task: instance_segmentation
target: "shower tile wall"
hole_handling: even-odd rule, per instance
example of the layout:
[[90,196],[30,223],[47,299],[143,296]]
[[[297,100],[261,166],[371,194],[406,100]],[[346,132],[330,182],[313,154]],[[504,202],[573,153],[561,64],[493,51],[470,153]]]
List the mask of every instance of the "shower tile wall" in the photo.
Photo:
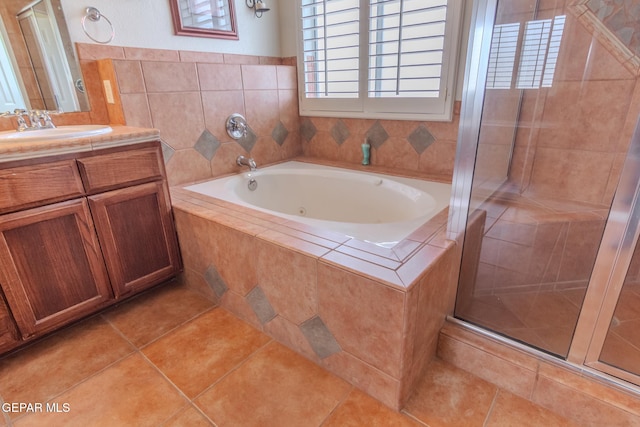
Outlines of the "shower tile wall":
[[[640,111],[640,89],[636,75],[630,72],[602,43],[595,39],[586,27],[567,10],[561,9],[544,11],[546,15],[567,14],[563,43],[570,42],[570,46],[562,44],[552,88],[525,92],[514,153],[511,180],[519,185],[521,191],[527,191],[544,197],[565,199],[609,206],[612,200],[631,135]],[[574,168],[574,164],[584,164],[584,168]]]
[[[430,122],[333,118],[299,117],[298,109],[295,58],[273,58],[252,56],[77,44],[80,58],[88,63],[104,58],[113,60],[126,125],[159,128],[164,143],[167,171],[171,185],[213,177],[240,170],[235,165],[235,158],[240,154],[253,156],[259,165],[304,155],[310,157],[359,165],[362,160],[361,145],[367,137],[373,147],[371,157],[372,165],[450,179],[453,171],[460,105],[456,103],[453,120],[449,122]],[[250,136],[237,143],[229,138],[224,129],[225,118],[234,111],[245,115],[251,129]]]
[[[584,17],[574,6],[585,1],[542,1],[536,15],[528,2],[502,2],[497,16],[497,24],[520,22],[522,26],[533,19],[549,19],[561,15],[567,15],[555,75],[551,87],[520,90],[487,90],[479,150],[495,163],[485,170],[492,171],[500,158],[495,149],[485,147],[490,143],[495,144],[495,135],[512,136],[503,106],[522,96],[516,130],[514,147],[507,181],[496,194],[479,208],[486,211],[479,251],[466,255],[470,270],[477,272],[474,284],[461,284],[456,313],[467,319],[556,354],[566,354],[581,305],[635,124],[640,112],[640,85],[636,74],[618,50],[619,46],[605,40]],[[505,126],[489,129],[484,118],[497,118],[492,122]]]

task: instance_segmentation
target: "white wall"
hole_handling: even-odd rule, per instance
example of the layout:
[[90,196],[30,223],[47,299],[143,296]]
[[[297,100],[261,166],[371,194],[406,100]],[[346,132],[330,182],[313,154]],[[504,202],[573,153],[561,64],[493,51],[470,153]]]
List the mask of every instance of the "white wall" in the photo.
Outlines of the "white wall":
[[[116,31],[116,36],[111,44],[121,46],[230,53],[252,55],[284,57],[292,57],[297,55],[296,36],[297,2],[293,0],[266,0],[272,10],[259,19],[254,16],[253,11],[246,6],[245,0],[235,0],[235,8],[240,40],[234,41],[182,36],[175,36],[168,0],[92,0],[90,4],[112,21]],[[72,0],[61,0],[73,42],[95,43],[82,32],[81,21],[87,4]],[[461,43],[456,99],[461,100],[470,20],[472,5],[472,0],[464,0],[465,7]],[[105,22],[87,22],[88,30],[96,30],[98,35],[106,26]]]
[[298,14],[297,13],[297,2],[293,0],[281,0],[279,7],[280,33],[280,41],[282,57],[295,57],[297,54],[297,47],[296,43],[297,35],[297,27],[296,22]]
[[[81,21],[87,6],[95,7],[112,22],[116,32],[115,38],[110,44],[119,46],[211,52],[280,57],[279,10],[278,0],[265,0],[272,10],[266,13],[259,19],[254,16],[253,10],[248,8],[244,0],[234,0],[238,28],[239,40],[225,40],[174,35],[174,29],[168,0],[92,0],[88,2],[80,2],[76,0],[61,0],[62,5],[72,41],[84,43],[94,43],[82,30]],[[95,38],[107,39],[105,20],[98,22],[87,21],[87,27]],[[290,0],[286,0],[282,3],[294,3]]]

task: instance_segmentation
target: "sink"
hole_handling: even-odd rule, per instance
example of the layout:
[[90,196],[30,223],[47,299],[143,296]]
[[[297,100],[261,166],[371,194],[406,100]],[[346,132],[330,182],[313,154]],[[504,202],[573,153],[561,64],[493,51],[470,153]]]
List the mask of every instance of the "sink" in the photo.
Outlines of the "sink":
[[113,129],[107,125],[72,125],[68,126],[61,126],[54,128],[48,129],[28,130],[20,132],[16,131],[12,131],[0,132],[0,142],[29,142],[45,140],[85,137],[110,133]]

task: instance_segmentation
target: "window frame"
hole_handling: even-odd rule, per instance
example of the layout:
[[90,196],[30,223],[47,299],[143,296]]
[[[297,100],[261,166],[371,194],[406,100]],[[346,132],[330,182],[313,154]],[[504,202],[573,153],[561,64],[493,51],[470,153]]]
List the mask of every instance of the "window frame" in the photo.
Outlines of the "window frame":
[[464,2],[460,0],[448,0],[439,97],[425,98],[408,97],[388,98],[368,98],[369,40],[369,0],[359,0],[360,15],[359,69],[359,93],[357,98],[309,98],[305,97],[304,48],[302,25],[302,0],[296,0],[296,31],[299,111],[301,116],[334,117],[374,119],[441,121],[452,121],[460,48],[460,40]]

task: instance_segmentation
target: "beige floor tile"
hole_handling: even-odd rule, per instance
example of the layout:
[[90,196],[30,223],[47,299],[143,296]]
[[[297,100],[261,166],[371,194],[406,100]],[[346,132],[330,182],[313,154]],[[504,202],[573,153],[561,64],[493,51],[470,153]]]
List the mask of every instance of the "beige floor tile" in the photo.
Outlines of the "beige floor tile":
[[175,283],[170,283],[151,292],[141,295],[136,298],[106,312],[103,316],[135,345],[140,347],[151,342],[164,334],[203,312],[213,307],[214,303],[186,288]]
[[542,407],[522,398],[502,390],[500,390],[485,426],[490,427],[564,427],[577,426],[568,420]]
[[324,370],[296,353],[275,342],[262,349],[236,370],[195,400],[196,405],[202,409],[215,424],[222,426],[261,426],[318,426],[338,405],[346,396],[351,388],[349,384]]
[[391,409],[365,394],[359,390],[353,389],[347,398],[330,416],[322,425],[322,427],[360,427],[364,426],[371,427],[420,427],[423,425],[408,417]]
[[152,366],[140,354],[135,354],[112,366],[74,388],[52,400],[61,405],[68,404],[69,411],[65,413],[44,412],[25,416],[15,421],[14,427],[36,426],[93,427],[134,426],[138,427],[159,425],[170,418],[188,403],[180,393]]
[[191,405],[174,416],[162,426],[164,427],[201,427],[216,426],[208,420],[198,409],[192,406]]
[[405,412],[431,427],[451,427],[482,426],[486,418],[497,392],[497,387],[464,371],[439,360],[434,360],[426,369],[426,374],[416,388],[405,408]]
[[5,402],[45,402],[134,351],[130,344],[112,327],[100,317],[94,317],[70,328],[59,332],[33,345],[0,360],[0,395]]
[[188,396],[193,398],[233,369],[254,352],[270,341],[269,337],[246,323],[238,319],[224,309],[218,308],[205,313],[192,321],[169,333],[143,349],[143,353],[178,387]]

